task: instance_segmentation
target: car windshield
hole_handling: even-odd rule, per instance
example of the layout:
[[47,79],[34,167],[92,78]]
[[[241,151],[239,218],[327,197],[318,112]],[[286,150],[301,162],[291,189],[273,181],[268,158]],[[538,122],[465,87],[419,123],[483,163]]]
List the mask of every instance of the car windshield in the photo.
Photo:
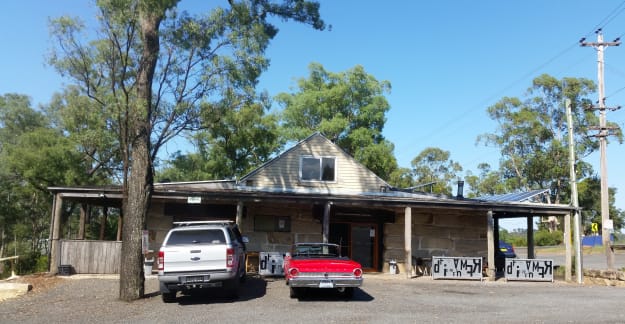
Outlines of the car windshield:
[[298,244],[294,247],[293,256],[296,257],[318,257],[322,258],[327,257],[339,257],[339,249],[338,245],[330,244]]

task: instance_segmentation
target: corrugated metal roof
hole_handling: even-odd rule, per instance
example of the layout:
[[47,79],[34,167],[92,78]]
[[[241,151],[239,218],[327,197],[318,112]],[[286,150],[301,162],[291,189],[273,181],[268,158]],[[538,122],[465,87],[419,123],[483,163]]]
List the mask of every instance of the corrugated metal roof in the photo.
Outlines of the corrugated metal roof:
[[521,192],[505,194],[497,195],[483,196],[476,199],[480,200],[488,201],[505,202],[545,202],[541,196],[549,192],[549,189],[539,189],[526,192]]

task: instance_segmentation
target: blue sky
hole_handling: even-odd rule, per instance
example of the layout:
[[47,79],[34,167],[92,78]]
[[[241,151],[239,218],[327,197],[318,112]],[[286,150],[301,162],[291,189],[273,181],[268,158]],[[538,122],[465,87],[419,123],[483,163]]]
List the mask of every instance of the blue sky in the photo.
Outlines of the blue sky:
[[[625,3],[621,0],[592,1],[588,0],[462,1],[458,0],[412,1],[321,0],[321,15],[332,27],[331,31],[316,31],[302,25],[278,22],[280,32],[267,51],[272,65],[261,79],[260,88],[274,94],[292,90],[296,79],[307,76],[309,62],[319,62],[329,71],[341,72],[360,64],[378,80],[388,80],[392,85],[392,91],[387,97],[391,107],[383,134],[395,145],[395,153],[401,166],[409,168],[412,159],[425,147],[438,147],[451,152],[451,158],[472,172],[480,162],[487,162],[496,168],[500,155],[498,149],[475,144],[478,135],[495,131],[495,125],[486,115],[486,108],[504,96],[523,97],[533,78],[545,73],[558,77],[582,77],[597,81],[597,57],[595,49],[577,46],[581,36],[596,42],[595,30],[602,26],[606,42],[625,35]],[[48,18],[62,15],[79,16],[88,21],[93,19],[95,11],[93,2],[69,0],[43,1],[24,0],[20,1],[3,1],[0,5],[0,40],[2,47],[0,54],[0,94],[15,92],[31,96],[34,105],[47,103],[54,92],[60,91],[65,81],[53,69],[45,65],[45,57],[51,45],[47,27]],[[607,48],[605,55],[605,85],[608,107],[625,105],[625,46]],[[625,155],[624,146],[613,140],[607,148],[609,186],[618,188],[616,206],[625,210],[625,173],[622,166]],[[226,0],[208,2],[181,0],[181,7],[197,14],[212,4],[227,5]],[[607,119],[624,127],[625,111],[608,112]],[[599,155],[587,157],[599,173]],[[526,227],[522,222],[507,227]]]

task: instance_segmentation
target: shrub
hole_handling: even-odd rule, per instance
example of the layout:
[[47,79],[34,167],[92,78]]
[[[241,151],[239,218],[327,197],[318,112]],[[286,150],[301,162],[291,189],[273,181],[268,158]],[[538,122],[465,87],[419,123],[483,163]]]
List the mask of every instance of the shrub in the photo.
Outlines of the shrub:
[[563,243],[563,232],[559,230],[554,231],[550,232],[546,230],[540,230],[535,233],[534,238],[535,244],[538,246],[552,246],[559,245]]

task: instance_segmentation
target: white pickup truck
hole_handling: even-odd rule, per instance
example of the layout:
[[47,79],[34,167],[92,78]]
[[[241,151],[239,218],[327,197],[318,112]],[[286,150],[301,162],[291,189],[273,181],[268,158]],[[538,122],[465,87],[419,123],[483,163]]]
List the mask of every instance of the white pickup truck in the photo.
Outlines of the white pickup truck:
[[245,281],[245,244],[248,240],[241,235],[236,224],[230,221],[203,221],[199,222],[175,222],[174,227],[167,234],[159,251],[158,258],[158,276],[162,298],[164,302],[172,302],[176,300],[177,291],[188,293],[198,290],[214,287],[222,287],[227,290],[232,297],[238,297],[238,289],[241,282]]

